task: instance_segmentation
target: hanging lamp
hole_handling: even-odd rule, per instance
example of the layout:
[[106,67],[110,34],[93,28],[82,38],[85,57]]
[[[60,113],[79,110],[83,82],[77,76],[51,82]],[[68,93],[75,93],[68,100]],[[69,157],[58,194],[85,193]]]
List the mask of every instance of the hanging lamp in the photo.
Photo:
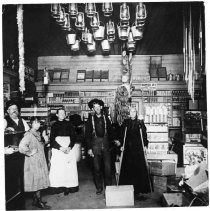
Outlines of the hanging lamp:
[[71,18],[75,19],[77,14],[78,14],[78,10],[77,3],[69,3],[68,11]]
[[111,16],[113,11],[113,7],[111,2],[104,2],[102,5],[102,10],[104,14],[105,17],[107,17]]
[[139,3],[136,7],[136,27],[139,28],[143,27],[145,25],[145,21],[147,16],[147,13],[145,4],[141,3]]
[[127,27],[129,24],[130,16],[129,7],[124,1],[120,7],[120,19],[121,25]]
[[96,9],[95,3],[86,3],[85,6],[85,12],[87,15],[87,17],[91,18],[89,17],[93,17],[94,13],[95,15]]
[[69,31],[71,30],[70,17],[68,13],[65,13],[64,24],[62,26],[63,29]]
[[78,14],[76,16],[75,26],[76,26],[78,30],[84,30],[85,28],[84,13],[82,12],[78,12]]
[[100,23],[98,11],[97,13],[96,11],[90,19],[90,25],[93,30],[95,30],[99,28]]

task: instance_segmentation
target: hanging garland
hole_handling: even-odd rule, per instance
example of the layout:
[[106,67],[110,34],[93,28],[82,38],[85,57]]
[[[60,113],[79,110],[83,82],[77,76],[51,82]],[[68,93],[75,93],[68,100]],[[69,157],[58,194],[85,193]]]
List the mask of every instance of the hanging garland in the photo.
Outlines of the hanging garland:
[[19,88],[21,92],[25,91],[25,79],[24,81],[25,76],[25,72],[24,55],[24,50],[23,33],[23,5],[17,5],[17,16],[18,34],[18,39],[19,57]]

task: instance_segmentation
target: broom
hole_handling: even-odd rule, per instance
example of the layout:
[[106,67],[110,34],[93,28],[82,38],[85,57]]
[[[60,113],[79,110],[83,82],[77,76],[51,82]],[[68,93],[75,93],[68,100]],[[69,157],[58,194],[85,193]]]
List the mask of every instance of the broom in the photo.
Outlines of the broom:
[[118,187],[119,181],[119,180],[121,168],[123,158],[124,150],[126,135],[127,131],[127,127],[126,126],[125,130],[123,142],[123,145],[121,155],[119,160],[121,160],[119,162],[115,162],[115,167],[116,171],[115,175],[117,184]]
[[142,128],[140,128],[140,132],[141,140],[143,148],[143,152],[145,160],[147,172],[149,182],[150,188],[150,193],[152,193],[152,186],[149,174],[149,169],[148,171],[149,167],[145,154],[144,147],[143,137],[142,132]]

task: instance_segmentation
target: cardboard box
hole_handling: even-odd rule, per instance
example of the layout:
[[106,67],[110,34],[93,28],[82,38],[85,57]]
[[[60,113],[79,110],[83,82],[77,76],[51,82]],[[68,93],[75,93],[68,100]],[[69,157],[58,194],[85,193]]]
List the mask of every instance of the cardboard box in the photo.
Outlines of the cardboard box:
[[167,177],[165,176],[154,176],[152,177],[153,185],[154,192],[158,193],[162,193],[167,191]]
[[153,161],[149,162],[149,169],[151,174],[154,175],[166,176],[175,175],[176,173],[176,165],[177,165],[175,161],[173,160],[156,160],[158,161]]
[[191,188],[193,192],[201,192],[205,191],[208,187],[208,167],[207,163],[203,162],[204,163],[198,164],[193,173],[185,183]]
[[133,185],[122,185],[118,186],[106,186],[105,196],[106,200],[106,206],[112,207],[113,206],[134,206],[134,190]]
[[161,160],[174,160],[177,164],[178,156],[176,153],[171,153],[169,154],[147,154],[147,157],[148,161]]
[[190,202],[187,199],[183,194],[184,193],[163,193],[163,206],[168,207],[174,207],[176,206],[180,207],[189,206]]

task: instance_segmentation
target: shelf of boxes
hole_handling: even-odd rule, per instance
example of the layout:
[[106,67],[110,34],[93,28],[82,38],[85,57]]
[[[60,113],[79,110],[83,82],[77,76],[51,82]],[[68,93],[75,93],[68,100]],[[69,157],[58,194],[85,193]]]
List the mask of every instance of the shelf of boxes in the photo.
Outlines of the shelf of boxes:
[[82,91],[84,92],[80,92],[80,97],[81,115],[84,120],[87,120],[88,116],[91,111],[88,105],[88,102],[95,98],[102,100],[104,102],[104,106],[107,107],[111,108],[111,115],[115,115],[112,113],[114,113],[115,97],[115,91]]

